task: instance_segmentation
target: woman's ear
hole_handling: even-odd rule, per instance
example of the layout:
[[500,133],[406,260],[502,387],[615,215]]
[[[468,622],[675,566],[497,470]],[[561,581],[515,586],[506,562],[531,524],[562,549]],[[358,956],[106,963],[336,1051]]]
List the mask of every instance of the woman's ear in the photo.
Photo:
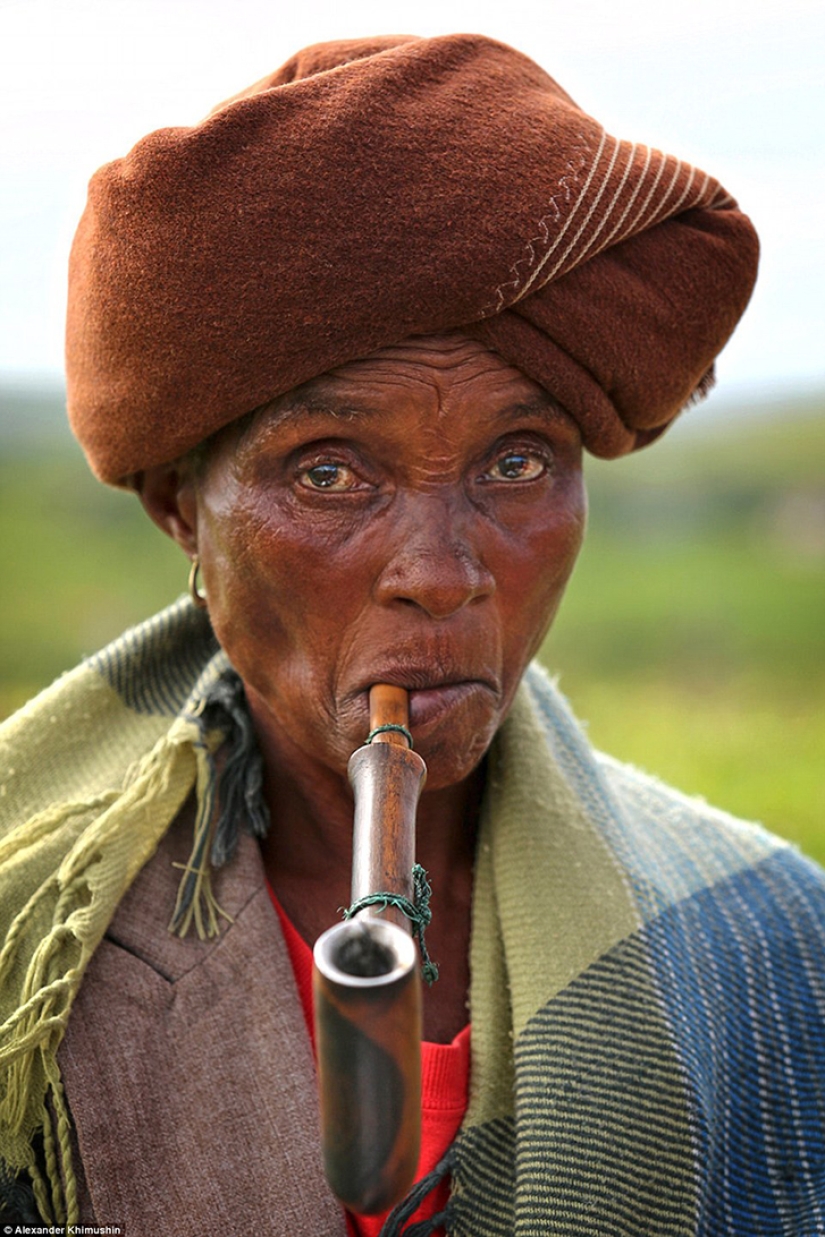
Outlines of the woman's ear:
[[153,466],[133,475],[132,482],[148,515],[161,529],[176,541],[191,559],[197,552],[197,504],[194,484],[190,470],[180,460],[173,463]]

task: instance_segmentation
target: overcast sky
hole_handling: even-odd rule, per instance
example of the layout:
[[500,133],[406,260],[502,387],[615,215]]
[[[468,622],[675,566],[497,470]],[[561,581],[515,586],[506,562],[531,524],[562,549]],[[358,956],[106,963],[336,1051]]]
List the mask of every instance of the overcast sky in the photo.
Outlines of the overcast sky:
[[382,32],[432,35],[472,29],[503,40],[532,56],[613,134],[657,146],[697,164],[719,178],[753,217],[763,241],[760,281],[746,318],[720,362],[720,386],[729,392],[825,384],[825,4],[818,0],[694,0],[684,5],[651,0],[505,0],[467,4],[454,0],[288,0],[0,0],[0,170],[0,375],[60,370],[67,253],[91,173],[154,128],[197,122],[213,105],[276,67],[301,46],[321,40]]

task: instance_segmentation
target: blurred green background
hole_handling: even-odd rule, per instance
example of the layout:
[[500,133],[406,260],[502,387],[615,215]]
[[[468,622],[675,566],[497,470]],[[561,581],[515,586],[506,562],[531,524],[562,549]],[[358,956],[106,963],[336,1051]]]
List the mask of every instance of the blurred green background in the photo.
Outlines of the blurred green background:
[[[542,654],[597,746],[741,816],[762,821],[825,864],[825,417],[825,394],[689,414],[653,449],[611,464],[588,460],[591,528],[563,607]],[[62,420],[60,390],[8,385],[0,388],[0,718],[17,707],[64,669],[177,596],[185,584],[186,566],[179,551],[151,526],[133,497],[107,490],[92,479]]]

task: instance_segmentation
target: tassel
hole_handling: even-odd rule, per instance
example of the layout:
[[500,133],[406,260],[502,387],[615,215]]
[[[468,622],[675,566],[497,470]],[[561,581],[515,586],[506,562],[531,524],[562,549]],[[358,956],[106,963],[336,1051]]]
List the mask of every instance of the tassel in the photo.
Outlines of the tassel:
[[453,1144],[434,1169],[417,1183],[403,1200],[395,1207],[387,1218],[378,1237],[425,1237],[443,1222],[449,1208],[435,1217],[418,1223],[406,1229],[402,1227],[408,1221],[431,1191],[453,1170],[456,1158]]
[[408,1226],[404,1231],[403,1237],[429,1237],[447,1222],[451,1214],[451,1209],[448,1206],[428,1219],[420,1221],[413,1225]]
[[217,935],[219,931],[218,917],[222,916],[230,922],[231,918],[218,904],[212,889],[211,876],[211,853],[216,824],[215,813],[215,778],[213,758],[205,742],[199,741],[195,746],[197,769],[197,796],[198,804],[192,853],[186,864],[178,865],[184,874],[180,884],[169,930],[184,938],[194,920],[198,937],[204,939]]
[[265,838],[269,825],[269,817],[263,797],[263,759],[259,750],[240,677],[234,671],[225,673],[210,689],[204,701],[203,716],[207,726],[220,726],[226,733],[224,745],[225,759],[218,786],[219,813],[214,835],[211,858],[213,866],[220,867],[232,858],[237,848],[240,822],[244,820],[254,837]]
[[[212,890],[211,869],[229,861],[236,851],[240,825],[243,820],[255,836],[264,837],[270,824],[263,798],[263,761],[257,745],[240,678],[231,669],[210,685],[193,717],[203,737],[194,745],[197,764],[197,811],[192,852],[186,864],[180,866],[183,873],[169,930],[185,937],[193,922],[201,940],[219,933],[219,915],[231,923],[231,918],[219,905]],[[222,744],[223,768],[218,779],[213,752]]]

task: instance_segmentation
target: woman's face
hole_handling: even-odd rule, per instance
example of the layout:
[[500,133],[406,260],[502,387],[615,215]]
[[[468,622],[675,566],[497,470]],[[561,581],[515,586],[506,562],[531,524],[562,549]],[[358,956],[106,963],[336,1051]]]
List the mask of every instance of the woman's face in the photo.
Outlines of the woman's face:
[[340,774],[368,731],[368,690],[376,681],[400,685],[410,691],[411,730],[429,771],[429,788],[451,785],[467,776],[482,758],[511,703],[520,679],[550,624],[579,551],[586,516],[578,428],[537,385],[479,343],[452,335],[410,341],[319,377],[218,436],[206,461],[181,492],[181,506],[192,528],[215,634],[246,685],[255,720],[282,749],[296,748]]

